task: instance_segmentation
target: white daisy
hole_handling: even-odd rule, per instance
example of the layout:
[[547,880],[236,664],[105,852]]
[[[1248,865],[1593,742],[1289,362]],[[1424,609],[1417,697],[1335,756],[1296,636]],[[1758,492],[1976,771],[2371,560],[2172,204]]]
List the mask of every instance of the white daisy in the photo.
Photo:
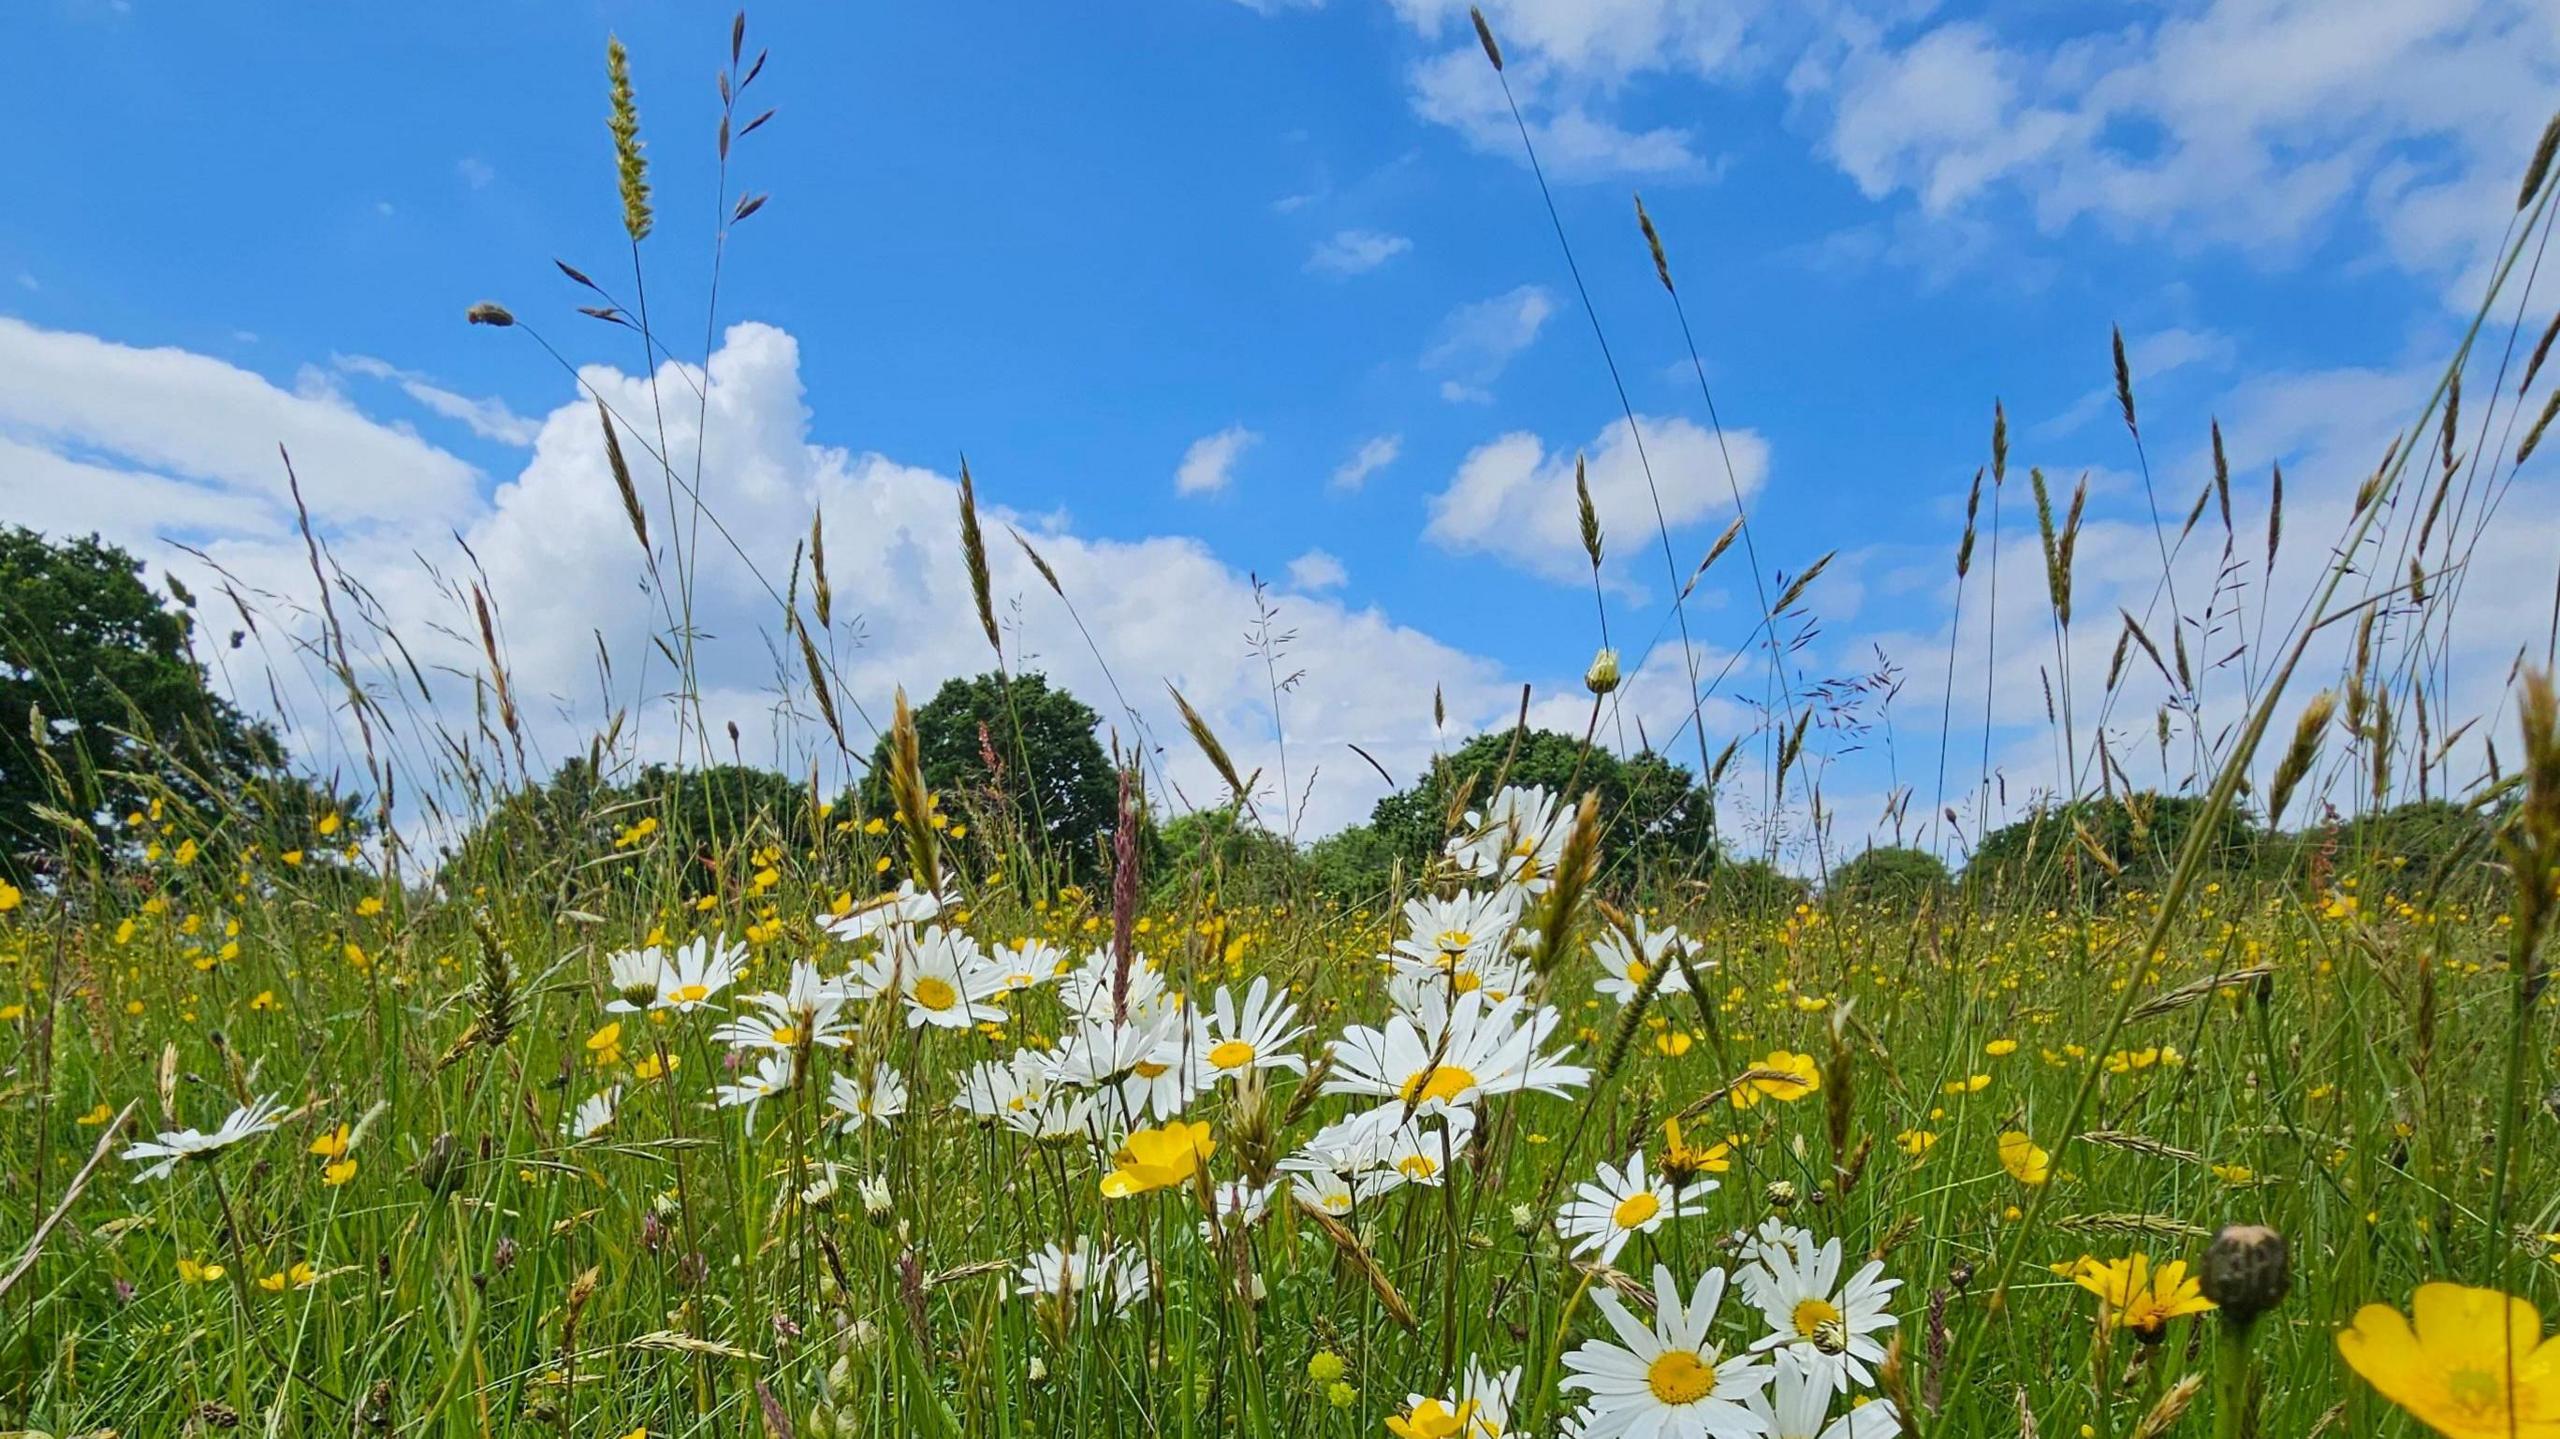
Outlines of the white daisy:
[[[1670,1219],[1694,1215],[1697,1210],[1662,1177],[1647,1175],[1641,1149],[1632,1156],[1623,1171],[1604,1162],[1599,1167],[1598,1182],[1582,1182],[1558,1215],[1558,1231],[1575,1242],[1571,1252],[1576,1255],[1596,1253],[1602,1263],[1614,1264],[1620,1252],[1636,1234],[1652,1234]],[[1693,1196],[1701,1196],[1715,1187],[1711,1181],[1692,1186]]]
[[607,1128],[614,1122],[622,1089],[618,1084],[584,1099],[564,1125],[564,1135],[574,1142],[588,1139]]
[[1201,1220],[1198,1226],[1202,1239],[1212,1239],[1215,1227],[1221,1224],[1235,1232],[1249,1230],[1260,1223],[1266,1212],[1269,1200],[1276,1189],[1277,1182],[1256,1185],[1243,1180],[1228,1180],[1215,1185],[1210,1189],[1209,1217]]
[[1497,1375],[1483,1368],[1476,1358],[1468,1358],[1457,1394],[1446,1399],[1409,1393],[1403,1416],[1387,1425],[1397,1435],[1446,1435],[1448,1439],[1506,1439],[1513,1433],[1508,1424],[1522,1370],[1516,1366]]
[[1392,967],[1388,982],[1388,999],[1392,1009],[1421,1023],[1425,1015],[1444,1015],[1460,995],[1475,993],[1491,1004],[1526,992],[1535,971],[1527,954],[1493,949],[1465,957],[1459,967],[1444,971],[1400,963]]
[[1105,1092],[1104,1114],[1130,1126],[1147,1116],[1177,1118],[1192,1099],[1210,1084],[1199,1023],[1181,1008],[1168,1005],[1143,1016],[1133,1009],[1129,1020],[1114,1023],[1107,1015],[1080,1019],[1063,1038],[1051,1059],[1051,1072],[1057,1082]]
[[1755,1231],[1737,1231],[1731,1238],[1740,1263],[1736,1271],[1736,1281],[1746,1300],[1755,1307],[1760,1307],[1770,1282],[1770,1255],[1777,1254],[1799,1257],[1812,1255],[1820,1247],[1810,1230],[1791,1225],[1779,1216],[1771,1215],[1764,1219]]
[[1073,1304],[1108,1314],[1123,1313],[1148,1291],[1148,1273],[1143,1255],[1096,1246],[1089,1236],[1079,1236],[1072,1251],[1051,1243],[1030,1257],[1017,1269],[1017,1294],[1054,1305]]
[[739,965],[746,957],[745,947],[698,936],[667,957],[654,1007],[688,1014],[734,982]]
[[839,1125],[844,1132],[851,1133],[873,1123],[885,1128],[907,1109],[908,1093],[906,1084],[894,1069],[884,1061],[875,1064],[868,1083],[857,1083],[851,1076],[839,1073],[831,1078],[827,1103],[840,1114]]
[[1168,991],[1161,973],[1150,961],[1140,957],[1128,964],[1124,980],[1119,957],[1108,948],[1091,952],[1084,963],[1059,976],[1059,995],[1071,1012],[1087,1018],[1110,1018],[1119,1014],[1131,1019],[1152,1015],[1166,999]]
[[796,1077],[794,1053],[788,1050],[768,1050],[762,1052],[752,1072],[742,1069],[736,1082],[714,1086],[713,1095],[717,1107],[746,1107],[745,1128],[750,1135],[754,1132],[757,1106],[764,1100],[788,1089]]
[[954,1104],[957,1108],[986,1123],[1008,1114],[1035,1112],[1045,1101],[1053,1083],[1049,1058],[1033,1050],[1019,1049],[1009,1059],[980,1061],[963,1074]]
[[851,1042],[854,1026],[845,1013],[847,999],[840,986],[820,978],[814,965],[805,960],[794,961],[784,992],[747,996],[751,1011],[714,1030],[713,1040],[735,1047],[792,1049],[804,1041],[823,1047],[840,1048]]
[[908,1026],[961,1029],[1003,1017],[1003,1009],[986,1002],[1003,990],[1003,975],[988,962],[973,938],[936,927],[922,932],[913,946],[887,945],[864,956],[844,981],[847,992],[857,999],[895,992],[905,1004]]
[[1633,945],[1614,927],[1606,928],[1592,944],[1591,951],[1605,973],[1595,984],[1595,990],[1623,1004],[1631,1002],[1657,971],[1665,971],[1656,985],[1656,993],[1664,995],[1687,993],[1689,987],[1686,975],[1676,966],[1676,951],[1686,949],[1687,941],[1675,927],[1653,928],[1640,914],[1631,920],[1636,940]]
[[1427,1005],[1419,1027],[1412,1016],[1392,1015],[1383,1029],[1352,1025],[1333,1046],[1333,1063],[1322,1092],[1377,1096],[1412,1107],[1471,1108],[1485,1096],[1526,1091],[1562,1095],[1588,1081],[1589,1070],[1537,1052],[1561,1021],[1558,1013],[1543,1006],[1532,1008],[1517,996],[1489,1005],[1480,993],[1460,994],[1443,1017],[1432,1015]]
[[1407,902],[1401,915],[1404,936],[1395,942],[1390,962],[1444,974],[1464,968],[1469,959],[1506,952],[1527,900],[1526,892],[1516,887],[1503,886],[1488,890],[1465,889],[1447,898],[1424,896]]
[[1446,852],[1464,872],[1482,877],[1498,878],[1538,895],[1547,891],[1570,829],[1571,812],[1543,788],[1505,787],[1481,810],[1467,812],[1461,831],[1447,842]]
[[1064,1090],[1053,1090],[1038,1104],[1022,1111],[1006,1110],[995,1116],[1002,1126],[1037,1142],[1054,1144],[1079,1141],[1098,1144],[1103,1141],[1105,1124],[1092,1096]]
[[1826,1424],[1834,1391],[1827,1376],[1808,1366],[1791,1348],[1775,1355],[1775,1379],[1768,1394],[1754,1393],[1747,1401],[1769,1439],[1881,1439],[1898,1431],[1899,1416],[1891,1400],[1876,1400],[1852,1408],[1843,1416]]
[[164,1178],[185,1160],[207,1158],[225,1148],[276,1129],[285,1109],[272,1098],[262,1097],[233,1110],[210,1134],[191,1128],[159,1132],[156,1141],[140,1141],[128,1147],[120,1157],[127,1164],[148,1160],[158,1161],[131,1178],[134,1183]]
[[1237,1076],[1251,1070],[1285,1068],[1303,1075],[1306,1061],[1287,1050],[1306,1030],[1294,1023],[1297,1007],[1287,1002],[1287,990],[1273,991],[1266,978],[1254,978],[1240,1007],[1231,991],[1223,986],[1215,991],[1207,1023],[1209,1044],[1202,1057],[1215,1078]]
[[1871,1366],[1883,1363],[1885,1348],[1874,1336],[1897,1323],[1887,1306],[1900,1281],[1883,1278],[1883,1261],[1871,1260],[1842,1282],[1843,1254],[1841,1241],[1835,1237],[1816,1249],[1792,1251],[1784,1246],[1769,1246],[1758,1259],[1769,1275],[1754,1301],[1773,1331],[1754,1346],[1758,1351],[1786,1347],[1839,1392],[1874,1383]]
[[1615,1293],[1600,1288],[1593,1298],[1620,1343],[1592,1339],[1563,1356],[1568,1372],[1559,1385],[1588,1392],[1591,1398],[1581,1432],[1590,1439],[1762,1439],[1762,1427],[1744,1402],[1768,1382],[1772,1371],[1748,1352],[1730,1357],[1708,1336],[1726,1287],[1726,1272],[1712,1268],[1700,1277],[1690,1302],[1684,1306],[1667,1266],[1657,1265],[1653,1274],[1658,1313],[1651,1329],[1639,1322]]
[[617,996],[604,1006],[609,1012],[632,1013],[648,1010],[655,1005],[665,979],[666,961],[663,951],[655,946],[615,952],[608,961],[610,982]]
[[990,955],[990,961],[1001,971],[1005,990],[1010,993],[1026,990],[1057,977],[1063,962],[1063,951],[1040,939],[1025,937],[1006,944],[999,944]]
[[1357,1197],[1348,1177],[1329,1170],[1295,1173],[1290,1180],[1292,1200],[1304,1208],[1336,1218],[1347,1216],[1355,1205]]

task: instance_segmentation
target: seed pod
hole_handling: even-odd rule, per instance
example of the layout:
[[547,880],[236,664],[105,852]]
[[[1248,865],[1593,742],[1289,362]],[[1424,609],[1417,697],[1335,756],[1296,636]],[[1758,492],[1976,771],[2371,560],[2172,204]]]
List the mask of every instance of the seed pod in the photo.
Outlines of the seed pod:
[[2232,1322],[2246,1325],[2286,1298],[2291,1285],[2289,1247],[2281,1234],[2265,1225],[2225,1225],[2205,1252],[2199,1276],[2200,1289]]

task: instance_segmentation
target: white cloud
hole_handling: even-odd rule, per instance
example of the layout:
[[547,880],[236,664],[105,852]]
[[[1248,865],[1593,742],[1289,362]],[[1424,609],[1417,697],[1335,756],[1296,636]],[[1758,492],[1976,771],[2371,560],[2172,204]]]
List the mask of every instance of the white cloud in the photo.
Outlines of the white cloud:
[[1334,470],[1329,482],[1330,488],[1348,491],[1361,489],[1371,476],[1397,460],[1401,456],[1402,438],[1397,433],[1371,437],[1364,441],[1353,455]]
[[2128,27],[2015,44],[1979,20],[1948,21],[1901,39],[1886,26],[1848,26],[1795,69],[1789,87],[1827,121],[1826,148],[1870,197],[1907,191],[1928,214],[1947,215],[2000,190],[2014,191],[2047,234],[2086,218],[2122,234],[2163,235],[2182,245],[2216,243],[2283,258],[2314,244],[2359,198],[2390,257],[2411,271],[2474,281],[2560,81],[2560,13],[2538,0],[2213,0]]
[[[490,595],[536,775],[587,746],[616,710],[628,711],[624,759],[671,757],[670,678],[650,637],[666,625],[604,460],[593,404],[568,394],[543,420],[521,471],[483,496],[454,456],[333,403],[299,399],[218,361],[0,325],[0,365],[23,380],[0,397],[0,511],[63,531],[97,528],[213,596],[217,577],[162,539],[193,537],[261,609],[259,639],[214,657],[238,700],[275,715],[304,763],[361,775],[364,763],[333,682],[303,662],[316,610],[301,540],[244,431],[301,436],[296,448],[364,481],[314,497],[323,543],[366,597],[338,599],[361,684],[384,702],[376,738],[402,767],[408,806],[452,772],[437,730],[479,748],[475,682],[485,671],[469,606],[471,582]],[[813,443],[796,342],[780,329],[747,323],[730,329],[708,369],[708,502],[746,557],[705,528],[695,567],[693,622],[705,636],[698,685],[712,732],[737,723],[748,760],[840,784],[848,774],[818,718],[776,598],[813,508],[823,506],[833,547],[835,689],[851,739],[863,750],[896,685],[915,695],[990,665],[954,534],[955,481],[883,456]],[[988,527],[1019,525],[1039,548],[1111,667],[1109,679],[1028,559],[998,531],[989,555],[1010,657],[1093,702],[1123,739],[1161,744],[1154,760],[1194,802],[1219,790],[1162,697],[1168,680],[1196,704],[1242,767],[1275,777],[1260,801],[1279,814],[1266,673],[1235,639],[1256,611],[1253,581],[1187,537],[1098,540],[1047,530],[1003,506],[1001,478],[981,474],[978,491]],[[1456,733],[1507,722],[1521,677],[1389,619],[1312,593],[1332,577],[1308,555],[1278,593],[1303,679],[1286,703],[1294,778],[1318,767],[1305,827],[1319,834],[1364,816],[1384,786],[1346,747],[1354,742],[1406,777],[1433,753],[1432,689],[1442,688]],[[646,380],[593,365],[580,376],[625,416],[649,412]],[[672,452],[690,457],[696,434],[691,403],[667,411]],[[642,483],[660,545],[676,532],[655,484]],[[383,631],[398,633],[433,696],[426,699]],[[1113,698],[1112,678],[1138,708],[1134,722]],[[44,431],[23,424],[29,412],[63,417]],[[318,491],[322,465],[305,463],[305,487]]]
[[1311,252],[1305,266],[1310,272],[1346,277],[1372,271],[1413,247],[1408,237],[1360,229],[1344,229],[1317,243]]
[[472,189],[485,189],[495,180],[496,171],[486,160],[476,156],[467,156],[458,161],[456,167],[458,176]]
[[[1578,98],[1587,86],[1559,78],[1554,68],[1534,62],[1508,66],[1513,97],[1518,98],[1542,166],[1552,178],[1573,181],[1676,175],[1706,168],[1686,131],[1667,126],[1630,130],[1596,110],[1598,97]],[[1413,108],[1422,119],[1456,130],[1475,151],[1525,163],[1516,122],[1500,83],[1473,39],[1416,66],[1410,77]]]
[[1444,318],[1420,362],[1424,372],[1441,376],[1441,396],[1452,401],[1486,402],[1492,399],[1488,389],[1515,358],[1534,343],[1554,308],[1552,297],[1542,287],[1526,284],[1505,294],[1459,306]]
[[[1652,484],[1623,420],[1610,421],[1588,445],[1587,479],[1604,537],[1603,581],[1623,594],[1644,595],[1669,576],[1660,569],[1655,505],[1658,494],[1662,522],[1675,531],[1731,506],[1736,487],[1746,502],[1765,482],[1770,457],[1766,441],[1754,431],[1727,429],[1720,451],[1716,435],[1684,418],[1639,417]],[[1548,450],[1535,434],[1513,431],[1468,453],[1448,486],[1432,497],[1425,538],[1452,551],[1491,554],[1533,574],[1561,582],[1587,582],[1589,568],[1580,537],[1574,453]],[[1730,484],[1724,462],[1729,453],[1733,469]]]
[[1176,477],[1176,493],[1186,495],[1224,492],[1232,482],[1234,467],[1242,455],[1260,441],[1260,434],[1241,425],[1233,425],[1191,443],[1178,467]]
[[[229,362],[174,348],[140,348],[0,317],[0,372],[12,377],[0,390],[0,435],[154,476],[156,491],[186,514],[241,514],[243,503],[271,516],[290,516],[291,504],[279,443],[290,452],[314,516],[333,524],[437,525],[467,510],[479,479],[471,465],[404,432],[375,423],[331,395],[295,394]],[[31,493],[24,479],[11,477],[9,487]]]
[[1348,579],[1347,570],[1337,557],[1321,549],[1311,549],[1292,560],[1288,567],[1289,582],[1301,591],[1313,594],[1341,587]]
[[504,402],[495,398],[473,398],[438,386],[424,376],[398,368],[378,358],[360,355],[335,357],[334,366],[341,372],[394,382],[412,399],[435,414],[459,421],[480,437],[515,446],[530,446],[540,429],[538,422],[514,414]]

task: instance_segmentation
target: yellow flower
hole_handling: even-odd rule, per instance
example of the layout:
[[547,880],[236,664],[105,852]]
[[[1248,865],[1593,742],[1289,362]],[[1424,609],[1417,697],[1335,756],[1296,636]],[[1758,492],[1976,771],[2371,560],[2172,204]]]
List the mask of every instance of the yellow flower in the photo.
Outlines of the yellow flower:
[[2202,1295],[2198,1279],[2190,1275],[2184,1260],[2172,1261],[2153,1269],[2147,1256],[2137,1253],[2127,1258],[2102,1261],[2084,1257],[2072,1273],[2076,1284],[2100,1297],[2101,1323],[2111,1329],[2128,1329],[2144,1340],[2158,1340],[2169,1319],[2208,1311],[2217,1307]]
[[2019,1047],[2018,1041],[2012,1038],[1997,1038],[1985,1044],[1985,1053],[1992,1057],[2005,1057],[2015,1053]]
[[1415,1404],[1406,1415],[1387,1417],[1386,1428],[1399,1439],[1453,1439],[1469,1432],[1476,1404],[1473,1400],[1462,1401],[1453,1409],[1437,1398],[1426,1398]]
[[357,1171],[358,1163],[354,1158],[348,1157],[324,1165],[322,1172],[323,1186],[334,1187],[341,1186],[353,1178]]
[[375,917],[383,912],[383,901],[377,896],[366,896],[358,902],[355,912],[360,917]]
[[298,867],[303,864],[305,857],[304,851],[297,849],[283,851],[278,858],[289,867]]
[[268,1292],[281,1292],[288,1287],[305,1287],[316,1281],[317,1273],[311,1264],[306,1261],[294,1263],[288,1270],[276,1272],[259,1278],[257,1282],[260,1288]]
[[17,887],[4,880],[0,880],[0,914],[19,908],[23,901],[23,892]]
[[1732,1089],[1730,1100],[1736,1110],[1750,1109],[1767,1097],[1789,1103],[1815,1092],[1822,1086],[1819,1066],[1811,1055],[1775,1049],[1755,1065],[1750,1073]]
[[2028,1134],[2012,1130],[1999,1135],[1998,1152],[2004,1169],[2021,1184],[2038,1187],[2048,1181],[2050,1174],[2050,1156],[2046,1150],[2034,1144]]
[[350,1146],[350,1128],[342,1122],[332,1130],[323,1133],[314,1139],[307,1149],[307,1153],[330,1160],[341,1159],[346,1155]]
[[2211,1172],[2228,1184],[2236,1186],[2246,1186],[2253,1182],[2254,1174],[2250,1167],[2245,1165],[2216,1163],[2210,1166]]
[[1131,1133],[1114,1159],[1118,1166],[1101,1182],[1101,1193],[1108,1198],[1126,1197],[1188,1182],[1202,1169],[1217,1147],[1207,1124],[1173,1121],[1159,1128],[1141,1129]]
[[181,867],[191,865],[197,857],[199,851],[196,841],[191,838],[182,841],[177,848],[173,857],[175,864]]
[[643,1082],[655,1080],[668,1071],[680,1067],[681,1055],[669,1054],[662,1065],[658,1056],[653,1054],[644,1056],[633,1064],[633,1074],[636,1080]]
[[1933,1132],[1918,1130],[1906,1130],[1896,1136],[1896,1145],[1909,1157],[1919,1159],[1937,1142],[1938,1136]]
[[176,1260],[176,1270],[180,1282],[188,1284],[210,1283],[220,1280],[226,1273],[225,1267],[217,1263],[207,1263],[183,1257]]
[[342,817],[337,812],[333,811],[324,816],[318,823],[318,831],[323,837],[333,836],[339,832],[343,823]]
[[2414,1324],[2386,1304],[2367,1305],[2357,1313],[2353,1326],[2336,1334],[2338,1347],[2347,1364],[2390,1401],[2449,1439],[2560,1439],[2560,1343],[2542,1340],[2539,1314],[2530,1302],[2495,1290],[2438,1282],[2420,1286],[2413,1300]]
[[1976,1074],[1966,1078],[1948,1081],[1943,1086],[1943,1092],[1948,1095],[1961,1095],[1979,1092],[1990,1085],[1992,1078],[1989,1074]]
[[272,990],[263,990],[250,1001],[250,1009],[255,1012],[270,1012],[279,1008],[279,1004]]
[[27,1010],[23,1003],[11,1003],[6,1005],[0,1005],[0,1023],[13,1022],[23,1018]]
[[77,1123],[84,1126],[95,1126],[105,1124],[111,1116],[113,1112],[110,1106],[102,1101],[96,1105],[94,1109],[78,1117]]
[[1655,1037],[1654,1044],[1659,1053],[1669,1057],[1677,1057],[1685,1054],[1692,1048],[1694,1041],[1692,1036],[1685,1030],[1666,1030]]
[[597,1067],[605,1069],[621,1063],[622,1051],[619,1041],[622,1026],[618,1020],[606,1024],[589,1036],[585,1042],[585,1047],[591,1056],[591,1062]]

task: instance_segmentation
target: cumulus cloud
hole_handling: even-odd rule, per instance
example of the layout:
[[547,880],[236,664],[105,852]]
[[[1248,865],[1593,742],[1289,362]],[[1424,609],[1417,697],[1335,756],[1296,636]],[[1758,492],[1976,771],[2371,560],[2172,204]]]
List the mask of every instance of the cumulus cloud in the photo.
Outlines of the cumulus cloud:
[[[332,401],[293,397],[214,359],[18,328],[0,337],[22,354],[89,363],[48,428],[12,386],[0,441],[0,505],[49,529],[102,529],[211,597],[226,576],[260,613],[261,633],[237,653],[215,646],[217,671],[243,703],[279,719],[302,762],[359,776],[364,768],[334,680],[306,664],[318,608],[300,539],[242,430],[266,424],[293,436],[327,555],[363,593],[338,597],[360,683],[382,705],[376,739],[402,766],[405,822],[426,793],[456,801],[436,733],[479,734],[485,670],[469,600],[475,584],[488,595],[525,731],[526,769],[540,776],[624,712],[624,759],[673,757],[672,680],[653,640],[669,623],[606,466],[593,404],[569,393],[540,422],[522,469],[484,495],[456,457]],[[814,441],[795,339],[770,325],[738,324],[703,371],[663,372],[662,387],[707,386],[706,498],[727,539],[706,524],[694,560],[693,621],[704,636],[696,685],[722,754],[733,722],[748,760],[838,783],[852,773],[820,722],[782,612],[791,562],[815,508],[826,514],[835,624],[820,628],[799,591],[854,747],[864,752],[896,686],[916,695],[991,665],[953,532],[957,484],[948,474]],[[1173,789],[1202,801],[1220,788],[1161,698],[1168,680],[1199,708],[1243,768],[1278,775],[1266,674],[1236,640],[1257,607],[1252,579],[1191,538],[1088,539],[1005,509],[1000,476],[979,477],[987,525],[1021,528],[1082,616],[1099,658],[1020,549],[1000,537],[989,555],[1010,662],[1043,671],[1096,706],[1123,741],[1145,746]],[[1307,673],[1287,699],[1287,735],[1297,776],[1319,765],[1302,824],[1316,834],[1365,816],[1384,784],[1346,748],[1355,742],[1400,776],[1418,772],[1433,751],[1432,691],[1443,692],[1456,734],[1508,722],[1522,676],[1370,610],[1323,597],[1339,578],[1311,553],[1270,598],[1287,613],[1291,664]],[[649,413],[647,379],[592,365],[580,377],[622,415]],[[691,404],[668,408],[671,451],[690,457],[697,435]],[[644,482],[658,543],[680,530]],[[407,523],[382,524],[379,490],[400,496]],[[198,543],[215,570],[166,542]],[[45,365],[10,370],[44,385]]]
[[1376,269],[1412,248],[1412,241],[1404,236],[1359,229],[1343,229],[1318,242],[1311,252],[1305,266],[1310,272],[1341,277],[1363,274]]
[[1287,571],[1290,584],[1302,591],[1312,594],[1338,588],[1348,581],[1347,570],[1337,557],[1321,549],[1312,549],[1291,560]]
[[436,414],[459,421],[482,438],[516,446],[530,445],[539,430],[539,423],[514,414],[503,401],[493,398],[467,396],[440,386],[423,375],[401,369],[377,358],[362,355],[337,357],[333,365],[341,372],[395,383],[414,401]]
[[1233,425],[1191,443],[1176,471],[1176,492],[1184,496],[1223,492],[1231,485],[1234,467],[1242,455],[1260,441],[1260,434],[1241,425]]
[[1389,434],[1372,437],[1364,441],[1355,453],[1334,470],[1328,483],[1336,490],[1357,490],[1363,487],[1370,477],[1400,457],[1402,446],[1401,435]]
[[[1682,417],[1637,417],[1644,438],[1641,457],[1623,419],[1607,423],[1586,446],[1588,483],[1605,538],[1604,582],[1625,595],[1644,596],[1667,577],[1659,567],[1655,502],[1659,497],[1661,522],[1676,531],[1713,513],[1729,511],[1736,488],[1746,501],[1763,486],[1769,465],[1768,444],[1753,430],[1727,429],[1720,449],[1715,434]],[[1474,449],[1463,459],[1449,484],[1431,498],[1425,537],[1456,552],[1487,553],[1537,576],[1565,583],[1586,582],[1589,571],[1581,540],[1574,483],[1576,454],[1548,448],[1537,434],[1510,432]]]

